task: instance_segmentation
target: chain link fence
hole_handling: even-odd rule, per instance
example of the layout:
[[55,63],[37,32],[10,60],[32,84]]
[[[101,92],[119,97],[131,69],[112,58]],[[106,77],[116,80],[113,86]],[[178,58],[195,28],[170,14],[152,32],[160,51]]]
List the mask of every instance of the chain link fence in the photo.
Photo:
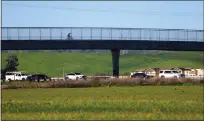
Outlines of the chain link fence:
[[124,40],[124,37],[126,41],[131,40],[145,40],[152,41],[150,40],[163,41],[194,41],[203,42],[204,40],[203,38],[204,30],[195,30],[173,29],[161,29],[139,28],[108,28],[88,27],[2,27],[2,40],[66,40],[69,38],[68,35],[70,33],[72,39],[75,40]]

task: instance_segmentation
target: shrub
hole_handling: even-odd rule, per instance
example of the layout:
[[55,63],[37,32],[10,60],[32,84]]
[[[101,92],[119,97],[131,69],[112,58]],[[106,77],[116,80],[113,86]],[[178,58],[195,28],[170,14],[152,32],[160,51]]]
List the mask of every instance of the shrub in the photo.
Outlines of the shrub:
[[122,79],[117,78],[107,79],[93,78],[95,79],[81,81],[63,80],[59,80],[47,82],[37,82],[19,81],[6,82],[0,87],[3,89],[8,89],[27,88],[79,88],[90,87],[109,86],[115,86],[113,85],[120,86],[126,86],[145,85],[175,85],[190,84],[203,83],[204,81],[204,80],[194,79],[180,78],[182,79],[169,79],[153,78],[145,80],[141,79],[132,78]]

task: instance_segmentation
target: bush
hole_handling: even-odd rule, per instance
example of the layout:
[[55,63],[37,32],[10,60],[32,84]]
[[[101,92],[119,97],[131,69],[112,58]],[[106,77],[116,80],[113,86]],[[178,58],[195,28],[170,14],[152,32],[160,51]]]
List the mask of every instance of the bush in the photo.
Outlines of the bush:
[[126,72],[120,75],[124,76],[129,76],[130,74],[130,72]]
[[197,83],[202,84],[204,81],[204,80],[194,79],[185,79],[187,78],[179,79],[168,79],[154,78],[145,80],[141,79],[132,78],[122,79],[116,78],[110,79],[106,79],[94,78],[94,79],[83,81],[62,80],[61,80],[46,82],[37,82],[19,81],[15,81],[2,83],[1,89],[8,89],[27,88],[78,88],[91,87],[108,86],[108,87],[113,86],[127,86],[144,85],[172,85],[195,84]]
[[94,74],[94,76],[111,76],[111,74],[103,73],[98,73]]
[[90,86],[93,87],[97,87],[101,86],[100,81],[100,79],[98,78],[96,78],[90,81]]

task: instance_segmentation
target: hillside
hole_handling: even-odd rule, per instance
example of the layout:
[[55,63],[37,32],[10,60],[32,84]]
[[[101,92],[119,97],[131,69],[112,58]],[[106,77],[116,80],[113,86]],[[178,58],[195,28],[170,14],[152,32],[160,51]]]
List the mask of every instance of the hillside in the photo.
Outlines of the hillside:
[[[2,53],[2,66],[5,67],[5,61],[7,56],[12,54],[18,56],[19,60],[19,65],[18,70],[25,71],[29,73],[42,73],[46,74],[50,76],[63,76],[63,67],[65,72],[80,72],[87,75],[93,75],[97,73],[103,73],[112,74],[112,62],[111,53],[99,54],[101,53],[69,53],[63,52],[59,53],[55,52],[14,52],[10,53]],[[203,52],[172,52],[168,53],[164,53],[146,54],[132,54],[124,55],[120,56],[120,74],[121,74],[133,71],[138,68],[160,67],[164,68],[169,67],[188,67],[203,68]]]

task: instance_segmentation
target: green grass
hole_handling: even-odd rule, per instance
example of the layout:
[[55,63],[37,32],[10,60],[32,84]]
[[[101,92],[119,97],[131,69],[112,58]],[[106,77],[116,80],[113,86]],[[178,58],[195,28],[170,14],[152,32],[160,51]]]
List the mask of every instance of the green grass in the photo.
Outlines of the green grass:
[[122,120],[126,119],[135,120],[137,119],[142,120],[148,119],[163,120],[203,120],[203,86],[133,86],[131,87],[126,86],[122,87],[113,87],[109,88],[105,87],[93,88],[71,88],[29,89],[18,89],[2,90],[2,119],[5,120],[69,120],[73,119],[80,120],[86,120],[90,119],[95,120],[105,119],[110,120]]
[[[54,53],[48,52],[32,52],[28,53],[23,51],[22,53],[18,52],[19,53],[2,53],[2,66],[5,67],[5,60],[7,56],[13,54],[19,56],[19,70],[28,72],[29,73],[43,73],[53,77],[54,76],[63,76],[63,67],[65,72],[69,73],[70,72],[80,72],[87,75],[93,75],[97,73],[101,73],[112,74],[112,60],[111,53],[107,54],[81,53],[62,53],[52,52]],[[171,52],[173,53],[150,54],[140,54],[128,55],[120,56],[120,74],[131,72],[138,68],[146,68],[155,67],[155,68],[159,67],[163,68],[176,67],[188,67],[203,68],[203,52]]]

